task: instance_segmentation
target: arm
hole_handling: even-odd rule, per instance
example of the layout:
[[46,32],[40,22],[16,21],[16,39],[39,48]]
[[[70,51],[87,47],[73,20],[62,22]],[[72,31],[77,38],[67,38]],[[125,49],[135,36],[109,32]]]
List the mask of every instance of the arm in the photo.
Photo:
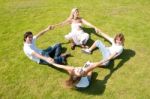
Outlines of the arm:
[[32,52],[32,55],[40,59],[44,60],[49,63],[51,64],[51,62],[55,61],[50,57],[46,57],[42,55],[35,52]]
[[73,66],[63,65],[58,64],[53,62],[51,62],[52,65],[58,68],[59,68],[63,69],[67,71],[74,68]]
[[85,74],[86,74],[91,71],[97,67],[102,65],[104,63],[108,61],[109,61],[114,58],[117,53],[112,53],[114,54],[111,54],[108,58],[104,59],[99,62],[96,62],[94,63],[90,66],[85,69]]
[[112,53],[108,58],[107,58],[100,61],[98,66],[97,67],[102,65],[102,64],[111,60],[117,55],[117,52]]
[[51,64],[56,67],[61,69],[66,70],[70,75],[71,72],[74,68],[75,67],[62,65],[55,63],[54,64],[54,60],[50,57],[46,57],[42,55],[35,52],[32,52],[32,55],[41,59],[44,60],[50,64]]
[[56,27],[62,27],[63,26],[71,23],[71,21],[68,17],[68,19],[60,23],[53,25]]
[[111,43],[113,43],[112,39],[113,40],[109,35],[108,35],[103,32],[99,29],[98,30],[97,34],[101,35],[103,38],[107,40]]
[[95,29],[96,33],[100,34],[101,36],[107,40],[112,43],[112,40],[110,36],[104,33],[99,29],[90,23],[83,19],[82,18],[82,23],[86,25]]
[[83,19],[81,19],[82,23],[90,27],[94,28],[97,33],[98,31],[97,27],[93,25],[87,21]]
[[37,39],[38,38],[42,35],[46,33],[48,30],[51,30],[55,27],[53,26],[48,26],[47,28],[41,31],[37,34],[35,35]]

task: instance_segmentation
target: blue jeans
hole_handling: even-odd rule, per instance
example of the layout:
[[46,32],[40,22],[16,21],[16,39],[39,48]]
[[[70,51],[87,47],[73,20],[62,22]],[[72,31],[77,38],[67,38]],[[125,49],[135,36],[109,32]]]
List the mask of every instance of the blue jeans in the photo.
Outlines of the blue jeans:
[[[44,55],[44,56],[53,58],[55,63],[61,64],[65,64],[65,58],[61,56],[61,48],[62,50],[61,44],[57,44],[52,47],[51,46],[44,50],[42,50],[42,55]],[[48,65],[49,63],[44,60],[41,60],[40,58],[40,64],[43,64]]]
[[[108,58],[110,56],[110,52],[106,46],[99,40],[95,41],[96,43],[96,47],[98,47],[102,54],[103,58],[104,59]],[[106,62],[101,65],[106,66],[109,64],[109,60],[108,62]]]

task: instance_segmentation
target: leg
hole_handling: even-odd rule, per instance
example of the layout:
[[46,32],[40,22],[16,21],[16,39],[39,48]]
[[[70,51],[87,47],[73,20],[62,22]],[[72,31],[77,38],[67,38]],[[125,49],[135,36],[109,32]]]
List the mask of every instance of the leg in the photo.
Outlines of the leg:
[[[95,44],[96,44],[96,47],[98,47],[102,54],[103,58],[104,59],[109,57],[110,56],[110,52],[106,46],[105,48],[105,46],[101,41],[97,40]],[[109,62],[109,61],[106,62],[100,65],[100,67],[103,66],[107,66]]]
[[71,42],[71,49],[74,50],[76,45],[75,44],[72,39]]
[[86,49],[82,49],[82,53],[83,52],[87,54],[91,54],[91,51],[95,49],[97,47],[96,44],[98,42],[95,41],[91,47]]
[[55,58],[61,55],[61,48],[62,50],[61,44],[56,44],[53,48],[51,53],[55,54],[54,55],[54,59]]
[[53,58],[56,56],[60,56],[61,52],[61,44],[57,44],[55,45],[53,46],[55,47],[51,47],[51,46],[44,50],[43,50],[42,54],[48,56],[52,57]]
[[91,47],[89,49],[90,51],[94,50],[97,46],[96,45],[96,40]]
[[83,33],[80,34],[80,44],[85,46],[89,38],[89,34],[83,32]]
[[68,41],[69,40],[70,43],[71,41],[71,49],[74,50],[75,48],[75,44],[72,38],[73,34],[72,33],[68,33],[70,34],[65,35],[65,37]]

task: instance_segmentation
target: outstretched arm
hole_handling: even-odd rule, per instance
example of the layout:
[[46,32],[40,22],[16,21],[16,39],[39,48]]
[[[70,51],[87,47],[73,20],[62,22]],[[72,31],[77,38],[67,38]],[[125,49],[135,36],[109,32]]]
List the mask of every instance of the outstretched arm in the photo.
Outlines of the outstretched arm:
[[99,34],[100,35],[111,43],[113,43],[113,40],[110,36],[103,32],[102,32],[99,28],[97,34]]
[[53,62],[54,61],[53,58],[49,57],[46,57],[42,55],[35,52],[32,52],[32,55],[40,59],[44,60],[49,63]]
[[68,19],[60,23],[53,25],[56,27],[62,27],[63,26],[71,23],[71,21],[68,17]]
[[48,31],[54,29],[54,26],[48,26],[47,28],[41,31],[37,34],[36,35],[35,34],[36,38],[38,38],[42,35],[46,33]]
[[96,32],[98,32],[98,31],[97,27],[93,25],[87,21],[83,19],[81,19],[83,24],[84,24],[95,29]]
[[62,65],[55,63],[54,64],[54,59],[50,57],[46,57],[42,55],[35,52],[32,52],[32,55],[41,59],[44,60],[50,64],[51,64],[56,67],[67,71],[70,75],[71,73],[74,68],[75,67],[70,66]]
[[73,66],[69,66],[57,64],[58,63],[51,62],[52,65],[58,68],[65,70],[66,70],[70,75],[71,73],[74,68]]
[[99,62],[91,63],[93,64],[85,69],[85,74],[86,74],[94,69],[99,66],[102,66],[102,64],[109,61],[113,59],[117,53],[112,53],[114,54],[111,54],[108,58],[104,59]]

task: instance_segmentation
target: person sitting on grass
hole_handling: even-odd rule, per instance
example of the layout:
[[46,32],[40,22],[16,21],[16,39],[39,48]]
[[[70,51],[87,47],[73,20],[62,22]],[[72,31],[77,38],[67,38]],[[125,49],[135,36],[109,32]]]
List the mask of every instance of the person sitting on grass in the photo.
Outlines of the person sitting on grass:
[[68,72],[69,74],[69,78],[66,82],[66,85],[71,86],[76,85],[77,87],[77,84],[82,77],[87,77],[88,80],[89,78],[89,84],[90,82],[93,69],[97,68],[95,67],[103,66],[103,64],[108,62],[112,59],[113,59],[114,56],[110,56],[110,57],[104,59],[98,62],[92,62],[94,63],[89,62],[87,63],[82,67],[77,67],[66,65],[62,65],[55,63],[51,61],[49,64],[53,65],[53,66],[64,70]]
[[59,44],[55,44],[55,45],[51,47],[50,45],[47,49],[44,50],[38,49],[35,44],[36,40],[41,36],[47,32],[49,30],[51,30],[55,27],[51,26],[48,26],[47,28],[37,34],[33,36],[32,32],[29,31],[24,34],[24,44],[23,49],[26,56],[30,59],[40,64],[44,64],[48,65],[49,63],[54,61],[55,63],[62,64],[66,64],[66,59],[68,55],[71,55],[68,53],[61,54],[61,52],[62,48],[60,42]]
[[110,60],[112,60],[116,58],[118,56],[123,52],[124,39],[124,35],[121,33],[117,34],[114,39],[99,30],[99,32],[103,38],[104,37],[107,40],[112,43],[112,46],[111,47],[107,47],[100,41],[99,40],[95,41],[93,45],[88,49],[82,49],[83,52],[89,54],[91,54],[91,51],[97,47],[98,47],[101,52],[102,52],[103,58],[101,61],[97,62],[90,63],[90,64],[85,67],[80,67],[66,66],[57,64],[52,62],[51,64],[58,68],[60,68],[66,70],[69,74],[70,76],[66,83],[67,85],[71,85],[77,81],[80,81],[78,80],[82,77],[85,77],[92,74],[93,69],[95,69],[97,67],[107,66],[109,64]]
[[[99,30],[99,34],[104,38],[109,41],[112,45],[110,47],[106,47],[100,40],[95,41],[91,47],[86,49],[82,49],[82,53],[83,52],[87,54],[91,54],[93,50],[97,47],[100,51],[102,53],[103,59],[114,59],[118,56],[123,52],[124,45],[124,41],[125,39],[123,34],[122,33],[118,33],[115,37],[116,38],[112,38],[108,35],[102,32],[100,31],[102,30]],[[109,61],[106,62],[101,65],[102,66],[107,66],[109,63]]]
[[74,50],[76,45],[78,45],[82,47],[83,48],[87,47],[86,44],[89,38],[89,34],[84,31],[83,32],[82,26],[83,24],[93,28],[94,28],[96,32],[97,30],[97,28],[93,25],[84,19],[79,16],[79,12],[78,8],[73,8],[69,17],[63,22],[55,25],[56,27],[59,26],[64,26],[66,24],[70,24],[71,26],[71,32],[69,34],[65,35],[65,38],[71,42],[71,49]]

